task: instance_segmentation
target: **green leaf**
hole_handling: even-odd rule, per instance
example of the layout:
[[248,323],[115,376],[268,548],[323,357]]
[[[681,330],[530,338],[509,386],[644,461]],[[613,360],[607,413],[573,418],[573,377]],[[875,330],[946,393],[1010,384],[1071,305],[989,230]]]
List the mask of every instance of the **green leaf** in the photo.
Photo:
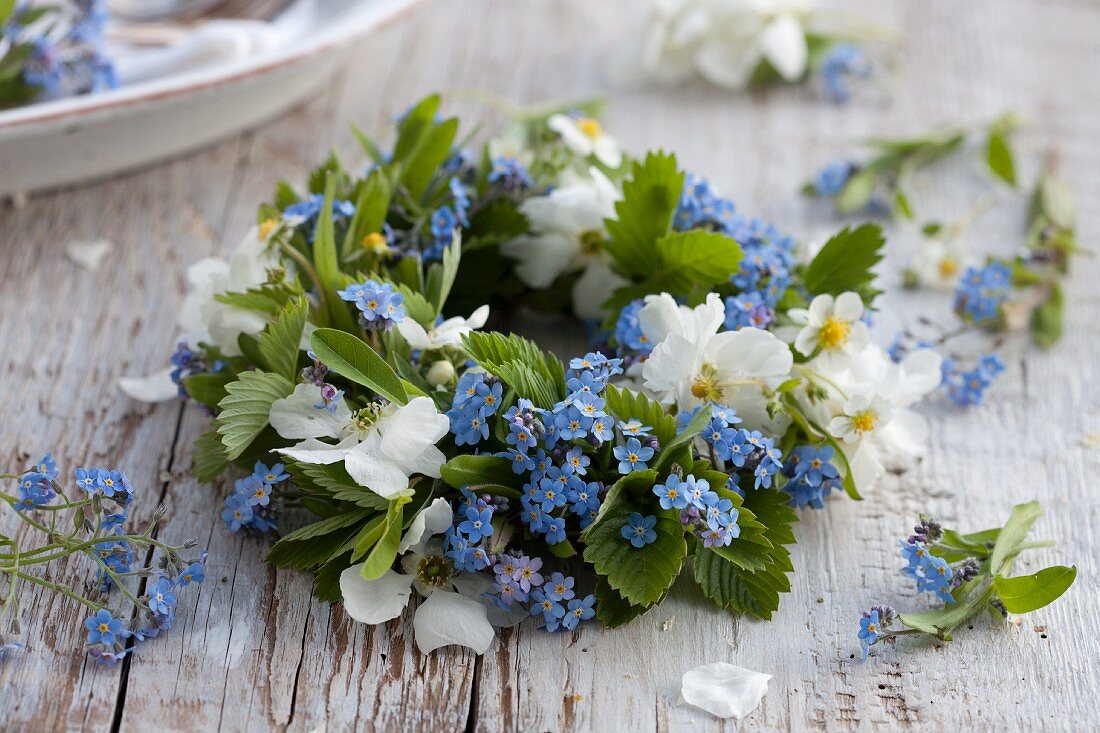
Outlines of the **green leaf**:
[[[625,498],[601,512],[601,521],[589,527],[585,535],[587,546],[584,551],[584,559],[593,565],[597,573],[607,578],[608,584],[632,604],[650,604],[662,597],[679,573],[688,549],[676,510],[661,510]],[[657,535],[656,541],[637,549],[620,534],[632,511],[657,517],[655,528]]]
[[[902,624],[949,641],[952,630],[972,616],[979,608],[990,600],[994,588],[987,580],[980,577],[963,586],[964,591],[959,600],[943,609],[914,614],[899,614],[899,619]],[[978,582],[983,584],[975,586]]]
[[677,433],[674,439],[665,444],[661,442],[661,453],[655,467],[659,471],[667,465],[670,459],[674,454],[675,449],[681,446],[690,444],[693,439],[703,431],[712,419],[712,412],[708,405],[704,405],[695,415],[684,429]]
[[217,301],[234,307],[261,312],[273,315],[279,313],[294,296],[301,292],[298,288],[280,284],[267,284],[241,292],[233,292],[221,293],[214,296]]
[[986,148],[986,162],[992,173],[1011,186],[1015,186],[1017,182],[1014,158],[1005,133],[1001,128],[995,126],[991,131],[988,138]]
[[336,246],[333,216],[333,203],[335,195],[335,177],[330,173],[326,179],[324,203],[315,226],[313,248],[313,261],[319,287],[324,291],[331,323],[345,331],[356,331],[356,324],[350,313],[338,294],[341,284],[341,274]]
[[661,261],[655,242],[669,231],[684,184],[684,174],[678,170],[675,156],[658,151],[648,153],[644,161],[634,161],[630,178],[623,183],[621,199],[615,204],[616,218],[606,220],[605,224],[610,237],[605,247],[619,269],[629,275],[646,277],[658,270]]
[[1031,575],[1006,578],[1000,575],[994,575],[994,583],[997,594],[1008,611],[1019,614],[1028,613],[1050,604],[1062,595],[1073,583],[1077,574],[1077,567],[1052,566]]
[[851,176],[836,198],[836,207],[838,212],[842,214],[849,214],[863,209],[870,201],[874,193],[877,182],[877,175],[873,169],[867,167]]
[[329,369],[358,384],[365,386],[394,403],[401,405],[408,403],[408,397],[402,382],[393,369],[370,346],[354,335],[335,329],[324,328],[315,330],[311,336],[311,346],[317,356]]
[[352,564],[350,551],[330,560],[317,571],[314,577],[313,590],[315,596],[320,600],[332,603],[342,602],[342,594],[339,583],[342,572]]
[[1006,562],[1019,551],[1019,547],[1025,540],[1027,535],[1042,511],[1037,501],[1027,503],[1014,506],[1009,518],[1001,530],[998,536],[990,557],[990,572],[995,575],[1002,573],[1006,566]]
[[277,566],[307,569],[327,560],[331,554],[339,549],[353,536],[358,533],[358,529],[349,529],[367,518],[372,512],[363,508],[340,513],[305,526],[288,534],[275,543],[267,556],[267,561]]
[[1061,338],[1063,331],[1064,297],[1061,286],[1057,283],[1051,283],[1049,297],[1037,306],[1032,313],[1030,326],[1033,340],[1039,347],[1048,348],[1052,346]]
[[275,320],[268,324],[260,336],[258,348],[269,370],[285,377],[292,382],[296,380],[298,371],[297,366],[301,339],[308,312],[308,300],[303,296],[295,300],[289,301]]
[[418,142],[402,169],[403,173],[399,181],[414,200],[419,200],[424,193],[441,164],[449,157],[458,128],[458,119],[450,118],[439,124],[433,124]]
[[344,243],[344,259],[347,260],[361,243],[362,239],[368,234],[382,231],[391,198],[391,193],[388,181],[381,168],[374,168],[361,183],[356,203],[355,213],[348,228]]
[[650,425],[653,429],[652,433],[662,446],[672,444],[676,431],[675,419],[660,404],[633,390],[609,385],[603,395],[609,412],[620,421],[628,421],[633,418],[640,420],[643,425]]
[[259,371],[241,372],[236,381],[226,386],[227,395],[218,405],[221,411],[218,417],[218,431],[229,459],[237,459],[268,424],[271,405],[274,401],[286,397],[293,391],[294,385],[282,375]]
[[390,569],[396,557],[400,541],[402,526],[402,505],[409,502],[407,498],[399,498],[391,501],[385,517],[382,523],[379,539],[367,555],[360,572],[363,578],[367,580],[377,579]]
[[428,300],[435,305],[435,315],[441,313],[449,295],[459,268],[461,257],[461,232],[456,230],[451,242],[443,251],[441,265],[433,267],[429,274],[427,290]]
[[216,408],[220,402],[226,395],[226,386],[237,379],[237,375],[230,371],[226,371],[195,374],[183,377],[182,382],[188,396],[207,407]]
[[827,242],[806,268],[804,279],[806,289],[812,294],[839,294],[846,291],[860,291],[869,287],[874,279],[872,269],[882,258],[881,249],[885,242],[880,225],[867,223],[853,229],[845,227]]
[[487,333],[474,331],[463,337],[463,345],[470,359],[489,372],[498,376],[520,396],[530,399],[539,406],[548,408],[565,397],[566,390],[563,364],[557,358],[544,352],[533,342],[513,334],[506,336],[496,332]]
[[451,459],[440,468],[442,479],[456,490],[468,485],[499,485],[513,489],[522,482],[522,474],[515,474],[512,469],[510,459],[491,455],[460,455]]
[[728,283],[730,276],[737,273],[743,256],[740,245],[732,238],[724,234],[699,230],[666,234],[655,241],[659,264],[658,269],[649,279],[654,285],[652,292],[666,291],[677,294],[686,294],[696,286],[708,286]]
[[216,419],[210,428],[196,439],[194,445],[191,470],[196,479],[202,483],[209,483],[219,476],[228,468],[230,464],[223,445],[218,433],[218,423]]
[[419,323],[427,329],[432,325],[437,314],[435,306],[431,303],[419,292],[411,288],[407,285],[401,284],[398,289],[404,297],[404,303],[408,316]]
[[914,213],[907,197],[902,190],[899,188],[895,190],[894,199],[894,210],[909,220],[914,218]]
[[608,582],[606,578],[598,576],[594,593],[597,599],[596,608],[597,619],[607,628],[615,628],[623,625],[642,615],[652,608],[652,604],[640,605],[634,605],[623,598]]

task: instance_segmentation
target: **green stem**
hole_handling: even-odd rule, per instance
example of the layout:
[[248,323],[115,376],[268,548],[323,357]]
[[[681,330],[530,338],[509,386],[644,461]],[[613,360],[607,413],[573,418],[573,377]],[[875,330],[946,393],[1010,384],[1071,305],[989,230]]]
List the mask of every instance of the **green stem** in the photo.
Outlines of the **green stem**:
[[15,576],[21,579],[60,593],[81,604],[97,612],[103,608],[103,607],[60,585],[19,571],[15,571]]

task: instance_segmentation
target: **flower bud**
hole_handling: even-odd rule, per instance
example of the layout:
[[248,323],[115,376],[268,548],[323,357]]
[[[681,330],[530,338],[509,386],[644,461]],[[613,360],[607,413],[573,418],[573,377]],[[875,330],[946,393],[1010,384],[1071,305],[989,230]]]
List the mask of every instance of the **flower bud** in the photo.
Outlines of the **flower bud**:
[[444,386],[449,384],[455,379],[456,373],[454,366],[450,361],[444,360],[440,360],[433,363],[429,369],[425,379],[433,386]]

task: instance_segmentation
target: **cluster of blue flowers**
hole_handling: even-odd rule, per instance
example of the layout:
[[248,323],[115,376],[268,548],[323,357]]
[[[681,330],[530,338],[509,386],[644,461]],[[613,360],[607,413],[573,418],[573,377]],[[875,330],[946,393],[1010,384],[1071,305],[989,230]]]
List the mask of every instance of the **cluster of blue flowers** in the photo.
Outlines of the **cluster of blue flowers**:
[[[315,193],[304,199],[288,206],[281,212],[284,218],[300,220],[299,228],[305,228],[308,239],[312,243],[318,218],[324,207],[325,198],[323,194]],[[350,220],[355,215],[355,205],[347,200],[335,199],[333,203],[332,213],[334,224],[342,224]]]
[[643,331],[640,322],[639,315],[644,303],[644,299],[636,299],[623,308],[617,318],[613,331],[613,336],[619,356],[623,358],[623,363],[628,366],[637,358],[646,356],[653,350],[654,346]]
[[1011,280],[1012,270],[1006,263],[993,261],[981,268],[968,267],[955,292],[954,309],[961,318],[982,325],[997,321],[1000,316],[1000,306],[1007,298],[1012,284]]
[[942,530],[937,523],[923,519],[914,529],[914,534],[904,540],[899,541],[901,548],[901,554],[908,564],[901,570],[916,580],[919,592],[933,592],[946,603],[954,603],[950,590],[958,584],[953,584],[953,569],[943,558],[932,554],[930,547],[942,537]]
[[[70,0],[67,7],[49,8],[17,2],[13,14],[0,29],[0,46],[9,56],[0,55],[2,61],[17,61],[23,55],[21,69],[18,65],[12,70],[19,73],[25,84],[39,90],[39,94],[48,97],[58,97],[102,91],[117,87],[118,81],[114,65],[105,53],[105,31],[108,15],[107,0]],[[44,18],[30,19],[44,13]]]
[[[451,408],[446,414],[450,421],[450,431],[455,437],[456,446],[475,445],[489,437],[488,419],[500,409],[503,396],[503,384],[497,377],[480,372],[471,372],[467,371],[460,379],[457,385]],[[525,440],[534,438],[525,435]]]
[[497,509],[507,509],[507,500],[489,496],[480,497],[464,487],[461,491],[464,498],[458,505],[452,525],[445,534],[445,554],[451,561],[456,569],[469,573],[473,573],[486,569],[491,563],[491,555],[488,548],[488,541],[494,533],[492,522],[493,516]]
[[360,312],[359,319],[361,325],[367,330],[380,331],[389,331],[395,325],[403,321],[407,314],[404,304],[404,295],[396,290],[391,284],[370,279],[362,284],[354,284],[338,292],[341,299],[354,303]]
[[815,193],[822,196],[832,197],[840,194],[853,174],[859,170],[859,165],[850,160],[837,159],[831,161],[814,176],[812,184]]
[[182,339],[177,342],[177,346],[170,359],[173,368],[170,374],[171,380],[178,386],[180,399],[186,399],[188,395],[182,380],[186,377],[197,374],[214,372],[218,372],[225,368],[226,363],[219,359],[208,360],[193,351],[186,339]]
[[945,358],[941,364],[942,385],[950,399],[957,405],[966,407],[980,405],[987,389],[991,386],[995,378],[1004,371],[1005,366],[997,354],[991,353],[980,357],[977,364],[970,369],[961,369],[954,360]]
[[20,478],[19,490],[19,501],[13,505],[16,511],[28,511],[49,503],[56,497],[55,482],[59,475],[59,471],[51,454],[47,452],[36,464],[28,468]]
[[[133,488],[125,473],[114,469],[96,468],[77,468],[74,472],[76,487],[90,496],[97,496],[101,502],[111,501],[116,511],[102,514],[99,520],[98,531],[110,535],[119,536],[123,534],[122,526],[127,518],[129,507],[133,500]],[[99,587],[105,593],[113,587],[114,582],[108,571],[118,574],[129,573],[135,558],[133,548],[128,540],[115,539],[96,543],[92,551],[100,563],[98,574]]]
[[534,183],[525,166],[517,158],[510,156],[501,156],[493,159],[487,178],[489,183],[499,186],[507,192],[516,193],[533,187]]
[[422,256],[425,261],[436,261],[441,260],[445,248],[452,243],[455,227],[469,227],[468,211],[471,203],[461,179],[452,175],[447,186],[452,198],[452,204],[443,204],[434,210],[429,221],[430,242],[423,249]]
[[234,482],[234,492],[227,497],[221,513],[222,520],[230,531],[237,532],[243,528],[262,533],[277,529],[275,510],[272,504],[272,493],[276,485],[290,478],[283,464],[277,463],[270,467],[258,461],[254,466],[253,473]]
[[829,49],[821,64],[820,71],[825,90],[832,101],[838,104],[847,104],[852,98],[852,81],[856,79],[865,79],[871,75],[872,67],[864,50],[860,45],[851,43],[839,43]]
[[860,627],[857,637],[862,649],[862,658],[866,659],[870,646],[876,643],[891,627],[893,623],[897,618],[897,613],[892,607],[884,605],[877,605],[864,612],[860,620]]
[[783,465],[783,473],[788,479],[783,490],[791,496],[791,505],[799,508],[809,506],[816,509],[822,509],[824,499],[830,495],[833,490],[840,490],[842,483],[837,466],[831,462],[835,452],[831,446],[800,445],[794,448]]
[[653,486],[653,493],[658,497],[661,509],[678,509],[680,521],[683,526],[692,528],[696,537],[703,541],[704,547],[726,546],[741,534],[738,523],[739,511],[730,499],[722,498],[716,491],[712,490],[708,481],[690,474],[684,477],[672,472],[662,483]]
[[687,426],[701,409],[711,409],[712,420],[699,435],[712,450],[714,457],[725,463],[727,469],[732,469],[728,487],[741,495],[739,474],[750,473],[754,476],[754,489],[771,488],[775,477],[783,467],[782,454],[774,445],[774,438],[763,436],[760,431],[751,431],[734,426],[742,422],[733,408],[711,403],[677,415],[677,425],[680,430]]
[[495,578],[489,597],[503,610],[510,611],[515,603],[529,603],[530,616],[541,617],[540,628],[550,632],[576,629],[579,624],[595,616],[595,596],[590,594],[582,598],[576,598],[575,579],[556,571],[547,578],[541,573],[543,562],[540,558],[526,556],[521,553],[510,554],[501,553],[492,568]]

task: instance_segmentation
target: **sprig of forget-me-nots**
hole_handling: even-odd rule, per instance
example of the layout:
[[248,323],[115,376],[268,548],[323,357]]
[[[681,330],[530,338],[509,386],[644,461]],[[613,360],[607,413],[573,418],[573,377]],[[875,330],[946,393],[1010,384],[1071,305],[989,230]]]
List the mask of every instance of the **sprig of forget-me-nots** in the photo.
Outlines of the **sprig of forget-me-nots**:
[[[184,554],[196,546],[195,539],[178,546],[160,541],[154,533],[165,512],[159,508],[142,532],[124,530],[136,494],[125,472],[106,468],[76,468],[70,485],[62,483],[60,470],[49,453],[22,473],[3,474],[0,478],[19,481],[16,495],[0,491],[0,499],[28,529],[11,537],[0,534],[0,572],[9,586],[0,610],[0,618],[17,639],[21,631],[18,587],[23,584],[35,585],[66,597],[86,607],[89,615],[84,623],[87,651],[99,662],[113,667],[141,642],[154,638],[173,627],[180,590],[205,579],[206,552],[189,557]],[[76,554],[89,558],[97,570],[95,586],[85,591],[45,579],[42,569]],[[9,652],[21,647],[22,641],[8,641],[3,648]]]

